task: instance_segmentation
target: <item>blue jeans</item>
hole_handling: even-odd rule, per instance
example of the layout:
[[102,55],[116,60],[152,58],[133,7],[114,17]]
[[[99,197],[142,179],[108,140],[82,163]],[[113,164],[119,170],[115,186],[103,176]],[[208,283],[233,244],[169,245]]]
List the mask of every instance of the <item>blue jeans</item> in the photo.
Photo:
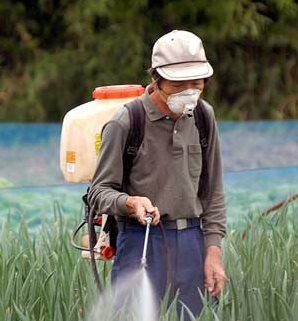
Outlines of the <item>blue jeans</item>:
[[[147,256],[147,272],[153,287],[156,298],[160,301],[162,300],[168,287],[167,280],[167,272],[170,267],[170,278],[171,290],[170,303],[179,290],[178,301],[178,313],[180,313],[182,307],[181,303],[185,304],[192,312],[196,317],[200,314],[202,307],[201,297],[198,289],[204,292],[204,245],[203,234],[199,226],[192,227],[180,230],[174,229],[165,229],[167,247],[159,226],[151,226],[148,243]],[[145,227],[141,226],[130,227],[120,226],[117,241],[117,251],[112,270],[112,283],[117,290],[117,283],[121,281],[129,273],[139,268],[143,249],[145,233]],[[185,320],[189,319],[186,316]]]

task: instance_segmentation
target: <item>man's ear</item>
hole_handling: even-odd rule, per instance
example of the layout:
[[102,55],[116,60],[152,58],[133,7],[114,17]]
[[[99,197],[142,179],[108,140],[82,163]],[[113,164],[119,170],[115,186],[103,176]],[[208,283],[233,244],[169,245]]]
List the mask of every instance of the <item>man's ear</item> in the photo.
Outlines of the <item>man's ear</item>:
[[158,88],[158,85],[157,80],[156,80],[153,78],[151,78],[151,87],[155,90],[159,89]]

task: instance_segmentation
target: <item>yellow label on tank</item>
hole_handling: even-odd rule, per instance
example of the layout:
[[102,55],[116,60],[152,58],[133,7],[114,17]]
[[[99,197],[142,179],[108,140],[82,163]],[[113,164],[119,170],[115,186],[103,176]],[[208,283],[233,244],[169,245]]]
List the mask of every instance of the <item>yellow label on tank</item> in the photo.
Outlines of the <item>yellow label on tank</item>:
[[95,151],[97,156],[99,155],[101,144],[102,144],[101,135],[100,133],[96,133],[95,136]]
[[76,155],[75,151],[66,151],[66,162],[69,163],[76,163]]

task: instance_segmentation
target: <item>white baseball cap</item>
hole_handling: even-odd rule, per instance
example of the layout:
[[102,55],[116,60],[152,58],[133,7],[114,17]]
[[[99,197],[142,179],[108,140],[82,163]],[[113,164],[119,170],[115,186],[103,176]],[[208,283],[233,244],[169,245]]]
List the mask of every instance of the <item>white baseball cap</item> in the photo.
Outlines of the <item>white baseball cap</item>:
[[201,39],[191,32],[180,30],[173,30],[173,31],[164,35],[155,42],[152,52],[152,63],[151,67],[156,69],[159,74],[164,78],[170,80],[178,81],[207,78],[213,74],[213,69],[206,57],[204,48]]

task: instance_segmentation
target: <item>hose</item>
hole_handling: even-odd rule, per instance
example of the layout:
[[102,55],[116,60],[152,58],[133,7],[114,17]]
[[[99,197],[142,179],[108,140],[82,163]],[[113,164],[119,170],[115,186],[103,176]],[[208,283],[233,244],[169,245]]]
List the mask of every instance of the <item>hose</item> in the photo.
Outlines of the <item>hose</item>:
[[[97,239],[95,228],[93,223],[93,219],[92,210],[88,213],[87,219],[85,218],[76,228],[71,236],[71,245],[75,248],[82,251],[88,251],[90,252],[91,264],[94,277],[96,285],[100,293],[101,291],[102,293],[103,287],[100,281],[99,274],[97,269],[95,257],[94,252],[94,246],[96,245]],[[75,241],[75,238],[79,231],[85,224],[88,224],[89,246],[89,248],[78,245]]]
[[171,260],[170,255],[168,242],[166,236],[165,229],[161,220],[158,225],[162,236],[165,248],[166,266],[167,273],[166,277],[166,281],[167,287],[169,287],[172,276],[171,265]]
[[102,292],[103,288],[103,287],[100,281],[99,274],[97,269],[95,257],[94,252],[94,246],[96,245],[97,239],[95,228],[93,222],[93,208],[91,208],[89,213],[88,220],[88,226],[89,240],[89,244],[91,260],[91,264],[94,277],[99,292]]
[[75,248],[82,251],[90,251],[90,248],[84,247],[83,247],[79,245],[75,242],[75,238],[81,228],[86,224],[87,224],[86,220],[84,219],[76,228],[71,236],[71,245]]

